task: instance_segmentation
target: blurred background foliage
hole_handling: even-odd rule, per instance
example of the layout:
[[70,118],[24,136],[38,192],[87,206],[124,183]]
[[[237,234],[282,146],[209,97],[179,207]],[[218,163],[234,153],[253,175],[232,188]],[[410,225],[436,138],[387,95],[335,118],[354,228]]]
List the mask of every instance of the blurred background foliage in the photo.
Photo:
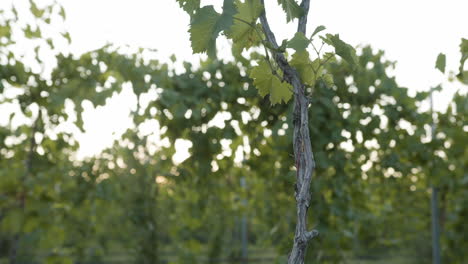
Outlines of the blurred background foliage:
[[[247,58],[237,63],[212,60],[201,61],[199,68],[184,62],[184,71],[178,71],[145,55],[155,51],[141,49],[132,53],[111,45],[76,56],[56,47],[70,45],[69,34],[56,30],[66,17],[62,7],[55,4],[38,7],[32,2],[29,10],[0,10],[0,250],[0,263],[243,263],[241,245],[241,219],[246,215],[248,224],[249,263],[281,263],[289,250],[294,232],[294,172],[291,139],[291,105],[270,106],[269,97],[261,98],[245,73],[252,66]],[[445,111],[432,113],[427,108],[430,92],[419,92],[412,96],[388,74],[395,63],[386,60],[383,52],[367,47],[358,48],[360,68],[356,70],[337,58],[325,70],[333,75],[333,83],[320,81],[313,88],[310,109],[310,130],[318,169],[312,185],[310,221],[322,234],[311,243],[307,263],[429,263],[431,258],[430,186],[437,186],[441,192],[439,197],[443,263],[467,263],[468,176],[467,118],[466,75],[463,65],[468,55],[468,42],[462,39],[460,72],[451,78],[461,86]],[[78,159],[76,153],[79,147],[75,132],[84,130],[82,115],[84,104],[102,106],[124,87],[130,87],[138,100],[131,114],[134,123],[114,145],[93,157]],[[179,163],[173,160],[178,139],[190,145],[188,158]],[[434,139],[430,140],[433,119],[436,125]]]

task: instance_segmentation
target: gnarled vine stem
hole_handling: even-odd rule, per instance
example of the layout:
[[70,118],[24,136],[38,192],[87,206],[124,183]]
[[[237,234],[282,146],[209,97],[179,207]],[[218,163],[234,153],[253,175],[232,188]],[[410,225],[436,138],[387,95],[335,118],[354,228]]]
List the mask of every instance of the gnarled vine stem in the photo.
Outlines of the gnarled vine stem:
[[[300,264],[304,263],[307,246],[309,240],[318,235],[318,231],[315,230],[307,231],[307,213],[310,203],[310,186],[313,172],[315,168],[315,163],[312,150],[310,136],[308,121],[308,109],[309,101],[305,93],[305,87],[300,78],[299,74],[287,61],[283,54],[278,52],[274,52],[273,57],[278,65],[284,73],[284,79],[290,83],[294,89],[294,112],[293,123],[294,127],[293,142],[294,154],[296,169],[296,189],[295,196],[296,200],[297,220],[294,240],[292,249],[288,259],[288,264]],[[263,10],[260,16],[262,27],[267,40],[274,48],[278,48],[278,46],[274,33],[272,32],[267,19],[264,4],[264,0],[262,0]],[[299,18],[297,31],[306,34],[307,17],[309,9],[310,0],[303,0],[300,6],[303,8],[304,12],[303,16]]]

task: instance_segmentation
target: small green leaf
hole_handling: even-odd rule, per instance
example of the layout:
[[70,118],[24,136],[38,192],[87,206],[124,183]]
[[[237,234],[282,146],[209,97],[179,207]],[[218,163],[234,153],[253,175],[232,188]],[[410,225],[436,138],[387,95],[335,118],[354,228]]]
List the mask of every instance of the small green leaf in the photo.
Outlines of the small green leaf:
[[295,49],[297,53],[298,52],[305,50],[310,43],[310,42],[305,36],[302,32],[297,32],[293,38],[289,41],[288,42],[287,47],[290,48]]
[[288,41],[289,40],[285,39],[281,42],[283,43],[278,47],[278,51],[281,52],[285,52],[286,46],[287,48]]
[[468,85],[468,71],[465,71],[461,72],[458,74],[456,76],[460,82],[461,82]]
[[317,34],[322,31],[326,29],[326,27],[322,25],[321,25],[317,27],[312,34],[310,38],[311,39]]
[[465,63],[468,59],[468,39],[466,39],[462,38],[462,41],[460,45],[461,58],[460,59],[459,73],[457,74],[457,78],[462,82],[466,84],[468,83],[467,78],[468,80],[468,76],[467,71],[464,70],[464,67]]
[[18,19],[18,12],[16,8],[14,7],[12,7],[12,11],[14,15],[15,20]]
[[259,94],[263,97],[270,93],[270,101],[272,105],[283,102],[288,102],[292,95],[292,86],[286,82],[282,82],[278,77],[272,73],[271,69],[266,61],[261,61],[258,66],[253,67],[250,73],[250,77],[254,80],[253,84],[258,88]]
[[309,54],[305,49],[301,52],[297,52],[292,56],[292,60],[290,62],[291,66],[292,66],[298,71],[301,78],[302,82],[310,86],[314,86],[317,79],[320,75],[321,71],[319,62],[316,59],[313,63],[310,59]]
[[335,49],[335,53],[341,57],[347,62],[354,68],[358,65],[358,61],[356,56],[356,52],[354,48],[340,39],[338,34],[334,35],[328,34],[327,33],[326,38],[321,38],[328,44],[334,47]]
[[71,43],[71,37],[69,33],[70,32],[64,32],[66,33],[62,33],[62,36],[69,42],[67,43]]
[[446,55],[442,53],[440,53],[437,58],[435,68],[439,70],[443,73],[445,73],[446,59]]
[[295,0],[278,0],[278,4],[280,4],[285,12],[287,17],[287,22],[289,22],[295,18],[300,18],[304,13],[303,9],[297,4]]
[[24,31],[25,37],[30,39],[37,38],[41,38],[42,34],[41,35],[41,31],[39,27],[35,28],[37,29],[35,30],[34,31],[30,25],[27,25]]
[[39,9],[35,3],[33,3],[35,2],[31,0],[29,1],[30,3],[30,9],[32,14],[37,18],[39,18],[43,16],[45,11],[44,9]]
[[65,10],[63,6],[60,6],[60,10],[59,14],[62,18],[63,19],[65,20],[66,18],[66,14]]

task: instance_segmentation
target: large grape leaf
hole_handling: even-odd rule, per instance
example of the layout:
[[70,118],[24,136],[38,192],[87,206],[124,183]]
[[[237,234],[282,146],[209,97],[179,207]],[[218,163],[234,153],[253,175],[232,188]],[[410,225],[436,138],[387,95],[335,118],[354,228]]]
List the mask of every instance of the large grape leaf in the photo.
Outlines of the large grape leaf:
[[292,86],[286,82],[282,82],[278,77],[272,73],[271,69],[266,61],[261,61],[258,66],[253,67],[250,73],[250,77],[254,80],[253,84],[258,88],[259,94],[263,97],[270,93],[270,101],[272,105],[283,102],[288,102],[291,97],[292,93]]
[[[235,19],[231,28],[227,33],[227,36],[233,40],[236,45],[241,51],[245,48],[249,48],[257,44],[261,41],[254,27],[250,26],[254,25],[260,15],[262,8],[261,4],[259,0],[247,0],[243,3],[240,1],[236,1],[236,4],[238,12],[235,16],[238,20]],[[261,32],[260,27],[257,32]],[[250,25],[246,23],[248,23],[252,24]]]
[[313,63],[310,59],[309,53],[305,50],[297,52],[292,56],[292,60],[290,61],[290,65],[294,67],[298,71],[301,78],[302,82],[310,86],[314,86],[315,82],[319,76],[321,71],[319,62],[316,59]]
[[207,52],[208,56],[212,57],[216,57],[216,40],[220,32],[229,29],[233,23],[233,15],[237,12],[234,4],[234,0],[224,0],[223,9],[223,13],[221,14],[217,13],[211,5],[197,10],[190,25],[190,38],[192,45],[192,49],[194,53],[200,53]]
[[289,22],[295,18],[297,18],[301,17],[304,13],[303,9],[297,4],[295,0],[278,0],[278,4],[280,4],[285,12],[287,17],[287,22]]

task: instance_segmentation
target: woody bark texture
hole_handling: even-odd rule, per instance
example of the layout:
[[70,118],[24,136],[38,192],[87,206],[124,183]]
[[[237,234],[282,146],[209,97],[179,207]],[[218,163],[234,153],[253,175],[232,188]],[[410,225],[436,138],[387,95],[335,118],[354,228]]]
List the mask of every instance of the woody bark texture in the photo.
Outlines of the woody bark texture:
[[[273,51],[273,57],[276,62],[284,73],[284,79],[293,86],[294,94],[294,103],[293,122],[294,128],[293,143],[296,171],[296,190],[295,194],[297,211],[297,220],[292,250],[288,259],[288,264],[303,264],[305,257],[308,241],[318,235],[318,231],[314,230],[307,231],[307,213],[310,203],[310,186],[312,177],[315,167],[315,163],[312,150],[308,122],[308,109],[309,101],[305,93],[305,86],[301,81],[298,73],[293,67],[289,65],[286,59],[282,53]],[[260,19],[266,39],[274,48],[279,48],[274,34],[271,30],[266,15],[265,10],[263,10]],[[309,0],[303,0],[301,6],[304,11],[304,15],[299,19],[298,26],[298,32],[306,33],[307,18],[310,2]],[[262,0],[263,6],[265,2]]]

